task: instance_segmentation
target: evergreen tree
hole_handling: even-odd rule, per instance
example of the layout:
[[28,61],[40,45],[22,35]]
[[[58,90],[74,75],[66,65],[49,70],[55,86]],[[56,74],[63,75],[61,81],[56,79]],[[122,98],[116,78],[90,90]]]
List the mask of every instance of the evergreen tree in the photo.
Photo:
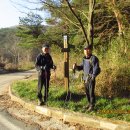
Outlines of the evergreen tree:
[[43,21],[40,15],[32,13],[33,12],[31,12],[27,14],[27,17],[19,18],[20,20],[17,32],[17,36],[21,38],[20,45],[27,48],[33,47],[38,45],[41,44],[41,41],[39,41],[40,34],[41,35],[44,33],[45,29],[43,25],[42,24]]

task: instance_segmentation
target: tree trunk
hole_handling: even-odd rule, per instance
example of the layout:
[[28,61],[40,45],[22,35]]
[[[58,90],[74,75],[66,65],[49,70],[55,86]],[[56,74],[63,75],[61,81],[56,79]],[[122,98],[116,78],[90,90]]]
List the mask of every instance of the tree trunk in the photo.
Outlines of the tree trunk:
[[97,0],[89,0],[89,11],[88,24],[88,38],[90,45],[94,46],[93,45],[94,33],[94,26],[93,22],[94,14],[94,9],[96,1]]
[[68,6],[73,14],[77,19],[81,27],[86,40],[86,45],[92,45],[93,46],[94,31],[93,19],[94,17],[94,9],[96,1],[97,0],[89,0],[89,10],[88,23],[88,27],[86,30],[85,28],[82,21],[77,15],[72,8],[68,0],[66,0],[66,1],[68,5]]
[[123,21],[122,18],[121,12],[119,10],[116,6],[116,0],[112,0],[113,7],[112,5],[113,9],[113,11],[115,15],[118,25],[118,30],[119,36],[123,36],[124,32],[123,22],[121,21]]

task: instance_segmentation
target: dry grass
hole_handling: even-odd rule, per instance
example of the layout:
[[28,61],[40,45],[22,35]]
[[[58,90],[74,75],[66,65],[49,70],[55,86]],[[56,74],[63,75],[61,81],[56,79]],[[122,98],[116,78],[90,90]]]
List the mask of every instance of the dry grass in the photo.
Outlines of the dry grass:
[[[122,56],[119,52],[111,50],[108,52],[107,52],[103,59],[98,55],[97,55],[99,59],[101,68],[101,72],[99,76],[97,77],[96,90],[97,95],[105,97],[122,96],[129,96],[129,93],[128,95],[130,88],[130,82],[129,77],[130,73],[130,69],[128,69],[128,67],[130,63],[130,61],[127,60],[128,57],[126,56]],[[63,81],[64,71],[64,54],[59,51],[52,53],[52,56],[56,65],[57,65],[56,75],[57,77],[56,83],[61,84],[63,85],[64,79]],[[77,62],[77,64],[80,64],[82,61],[83,53],[81,54],[77,54],[73,52],[70,52],[69,57],[70,55],[70,59],[69,68],[72,69],[72,67],[73,63]],[[82,71],[80,74],[76,73],[77,76],[78,74],[78,78],[74,80],[71,78],[72,72],[70,72],[70,85],[74,87],[78,88],[82,90],[83,88],[83,84],[80,79],[81,77],[81,75]],[[52,73],[52,78],[54,75],[54,73]],[[124,59],[125,58],[127,59]]]

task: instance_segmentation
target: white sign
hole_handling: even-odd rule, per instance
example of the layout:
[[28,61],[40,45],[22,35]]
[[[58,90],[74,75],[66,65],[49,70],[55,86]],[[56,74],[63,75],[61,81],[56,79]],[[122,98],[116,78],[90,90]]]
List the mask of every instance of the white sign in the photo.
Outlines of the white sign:
[[64,48],[68,48],[67,39],[67,35],[64,35]]

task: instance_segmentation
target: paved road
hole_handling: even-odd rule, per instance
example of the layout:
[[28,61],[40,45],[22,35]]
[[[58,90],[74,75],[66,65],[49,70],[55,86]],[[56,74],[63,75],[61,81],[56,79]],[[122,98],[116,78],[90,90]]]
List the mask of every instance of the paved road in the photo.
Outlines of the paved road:
[[[6,111],[7,110],[4,110],[0,105],[0,130],[38,130],[39,128],[32,126],[27,125],[21,121],[19,121],[10,116]],[[35,73],[35,70],[31,70],[31,71],[17,73],[5,74],[1,74],[0,77],[0,96],[3,93],[9,84],[10,83],[14,80],[21,79],[22,79],[31,75]]]
[[29,70],[31,71],[21,72],[14,73],[4,74],[0,74],[0,93],[5,90],[3,89],[8,86],[12,81],[25,78],[30,76],[35,73],[37,72],[34,70]]

